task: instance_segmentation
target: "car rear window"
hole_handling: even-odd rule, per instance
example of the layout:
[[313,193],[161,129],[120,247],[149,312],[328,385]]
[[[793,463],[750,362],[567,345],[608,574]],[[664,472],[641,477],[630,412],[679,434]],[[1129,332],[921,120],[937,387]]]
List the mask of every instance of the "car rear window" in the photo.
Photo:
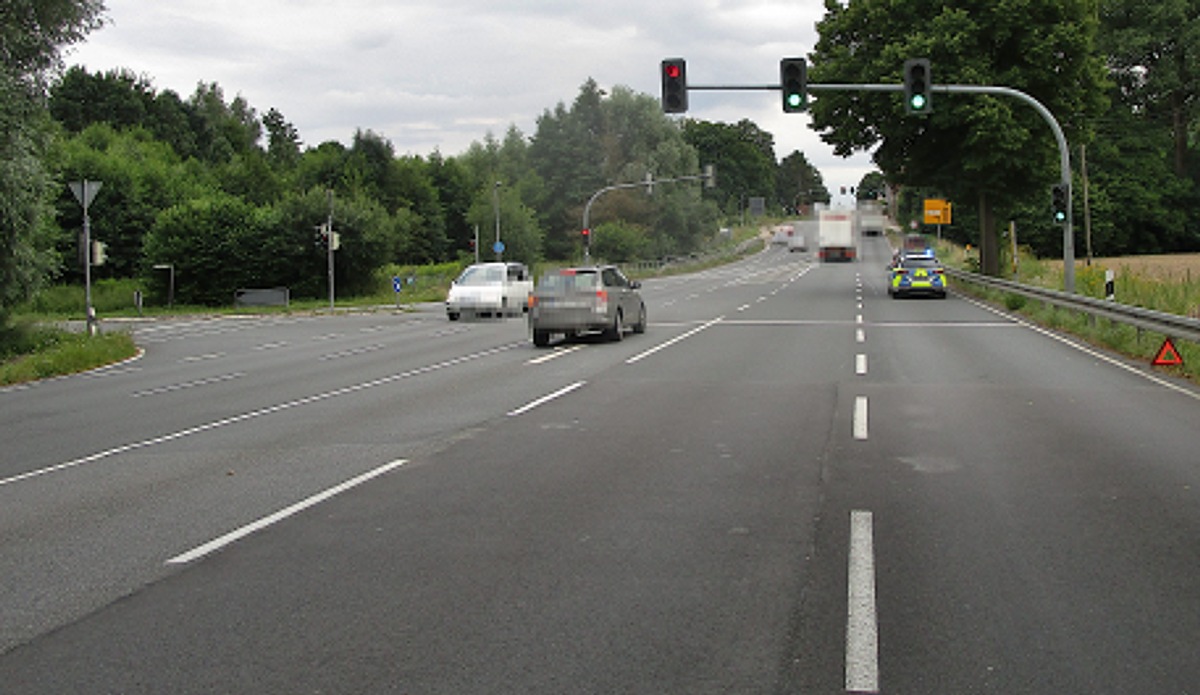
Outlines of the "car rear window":
[[599,274],[594,271],[564,270],[545,274],[538,285],[547,290],[559,292],[586,291],[597,289],[599,282]]

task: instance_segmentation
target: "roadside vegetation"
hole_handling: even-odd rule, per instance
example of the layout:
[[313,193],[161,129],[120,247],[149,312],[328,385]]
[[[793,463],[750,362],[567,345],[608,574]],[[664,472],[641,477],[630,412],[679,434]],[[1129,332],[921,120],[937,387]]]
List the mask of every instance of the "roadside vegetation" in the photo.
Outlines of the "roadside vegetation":
[[[1076,291],[1081,295],[1101,299],[1105,298],[1106,270],[1113,269],[1115,302],[1178,315],[1200,318],[1200,254],[1175,255],[1135,256],[1095,259],[1090,265],[1078,260],[1076,270]],[[1168,336],[1057,307],[1022,296],[956,281],[955,288],[1021,316],[1038,325],[1074,336],[1092,345],[1113,351],[1142,364],[1151,364]],[[1038,260],[1024,247],[1013,265],[1010,254],[1005,258],[1010,280],[1047,289],[1061,290],[1064,282],[1062,260]],[[1200,384],[1200,345],[1171,336],[1172,341],[1184,365],[1154,368]],[[951,267],[978,272],[978,257],[974,250],[946,242],[938,242],[938,254]]]

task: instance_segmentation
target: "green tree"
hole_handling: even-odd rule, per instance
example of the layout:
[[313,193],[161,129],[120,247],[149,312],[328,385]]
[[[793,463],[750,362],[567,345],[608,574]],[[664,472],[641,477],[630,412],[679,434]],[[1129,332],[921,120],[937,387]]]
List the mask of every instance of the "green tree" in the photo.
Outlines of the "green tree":
[[45,102],[47,74],[60,65],[60,48],[79,42],[90,31],[100,26],[104,7],[100,0],[7,0],[0,9],[0,329],[5,328],[10,308],[40,286],[56,268],[53,248],[52,201],[58,189],[43,163],[51,137]]
[[[106,123],[94,123],[75,136],[61,139],[51,158],[55,174],[62,181],[95,180],[104,185],[89,210],[93,238],[108,244],[108,262],[95,270],[100,277],[134,277],[142,271],[143,240],[160,212],[200,193],[206,186],[205,180],[196,178],[170,146],[156,139],[145,129],[131,128],[119,133]],[[58,221],[65,233],[58,246],[68,279],[82,279],[82,270],[77,257],[77,233],[82,227],[82,208],[65,186],[57,195]]]
[[[930,58],[934,84],[1000,85],[1016,88],[1036,98],[1054,114],[1075,143],[1088,141],[1088,123],[1103,107],[1104,72],[1094,46],[1097,25],[1095,0],[970,0],[949,5],[931,0],[857,0],[845,6],[833,0],[826,0],[827,16],[818,24],[819,40],[811,56],[813,82],[856,83],[899,82],[906,58]],[[980,245],[985,273],[998,273],[996,216],[1022,200],[1048,199],[1050,184],[1057,179],[1058,149],[1046,123],[1033,109],[1008,97],[935,93],[928,117],[907,117],[895,93],[821,92],[811,105],[814,124],[839,155],[874,148],[873,159],[890,181],[903,185],[933,187],[945,192],[960,205],[975,201],[980,222]]]
[[794,151],[780,162],[776,176],[777,188],[776,197],[782,206],[796,214],[808,214],[814,202],[830,202],[831,196],[819,170],[811,164],[805,155],[799,151]]
[[699,160],[705,165],[714,165],[721,182],[720,188],[707,192],[727,214],[732,214],[742,209],[748,197],[760,196],[770,200],[773,207],[777,207],[777,168],[772,135],[762,130],[751,121],[744,119],[734,125],[693,120],[685,120],[683,126],[684,140],[698,150]]
[[271,260],[288,255],[289,241],[273,232],[279,228],[277,214],[268,208],[258,208],[224,192],[213,192],[171,207],[160,214],[146,240],[146,255],[155,263],[169,263],[175,265],[176,301],[216,306],[230,304],[237,288],[270,287],[281,284]]

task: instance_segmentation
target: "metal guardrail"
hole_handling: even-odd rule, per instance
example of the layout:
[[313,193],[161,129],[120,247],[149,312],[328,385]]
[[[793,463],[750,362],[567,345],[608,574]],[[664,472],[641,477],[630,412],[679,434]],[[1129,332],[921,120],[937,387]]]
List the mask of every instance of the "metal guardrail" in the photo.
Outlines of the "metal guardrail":
[[1179,339],[1200,343],[1200,320],[1184,316],[1166,313],[1068,293],[1026,285],[1010,281],[954,269],[946,268],[946,273],[958,279],[1042,301],[1058,307],[1067,308]]

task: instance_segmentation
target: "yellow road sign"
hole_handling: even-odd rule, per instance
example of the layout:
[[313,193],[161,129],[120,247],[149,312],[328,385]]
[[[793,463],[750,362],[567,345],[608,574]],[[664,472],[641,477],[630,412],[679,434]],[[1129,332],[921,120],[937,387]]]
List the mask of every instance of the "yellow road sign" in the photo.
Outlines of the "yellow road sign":
[[941,199],[926,199],[924,202],[924,223],[928,225],[947,225],[952,223],[952,204],[945,200]]

